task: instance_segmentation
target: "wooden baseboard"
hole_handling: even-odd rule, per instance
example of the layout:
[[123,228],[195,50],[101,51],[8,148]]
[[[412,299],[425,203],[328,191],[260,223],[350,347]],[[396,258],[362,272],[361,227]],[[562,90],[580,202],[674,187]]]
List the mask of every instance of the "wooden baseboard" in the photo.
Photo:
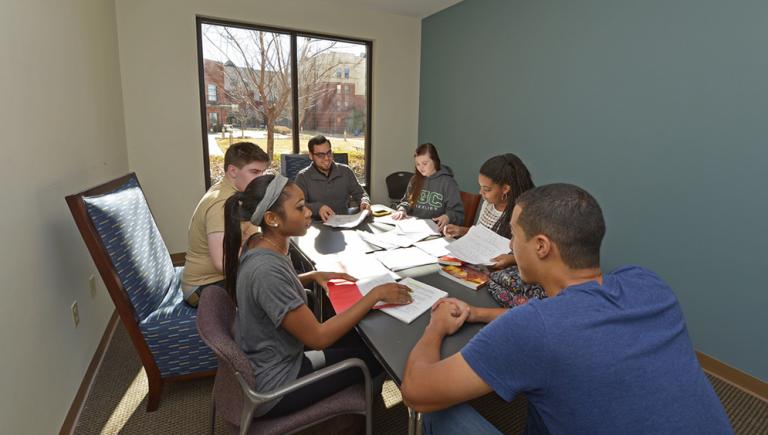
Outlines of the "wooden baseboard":
[[59,435],[71,435],[73,432],[87,396],[91,389],[97,371],[104,357],[106,349],[110,343],[119,319],[117,311],[114,311],[106,327],[98,346],[90,363],[86,371],[83,379],[60,430]]
[[768,383],[730,366],[706,354],[696,351],[697,357],[704,371],[764,401],[768,402]]

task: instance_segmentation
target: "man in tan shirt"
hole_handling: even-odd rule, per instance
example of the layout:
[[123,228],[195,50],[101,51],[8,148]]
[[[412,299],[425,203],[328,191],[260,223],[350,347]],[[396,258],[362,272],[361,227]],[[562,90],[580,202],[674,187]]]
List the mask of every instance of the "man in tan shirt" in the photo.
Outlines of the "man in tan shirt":
[[188,228],[188,247],[184,272],[182,278],[182,290],[186,301],[193,306],[197,306],[201,291],[208,285],[224,285],[223,264],[224,212],[225,201],[237,191],[243,191],[253,179],[263,174],[269,165],[268,155],[258,146],[249,142],[240,142],[232,145],[226,150],[224,162],[225,174],[222,180],[211,187],[202,198],[195,209]]

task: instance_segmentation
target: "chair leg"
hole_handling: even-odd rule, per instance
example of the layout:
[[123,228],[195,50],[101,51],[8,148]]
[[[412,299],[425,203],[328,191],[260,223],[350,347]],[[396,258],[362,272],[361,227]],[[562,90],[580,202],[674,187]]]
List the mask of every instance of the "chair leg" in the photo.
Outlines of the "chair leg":
[[255,404],[251,401],[245,398],[243,405],[243,409],[241,414],[240,431],[240,435],[246,435],[249,431],[251,424],[252,424],[253,414],[255,410]]
[[158,409],[162,393],[163,386],[164,380],[159,376],[152,376],[148,375],[148,381],[149,390],[148,394],[147,412],[152,412]]
[[214,435],[215,431],[216,417],[216,407],[215,400],[212,396],[211,416],[210,427],[210,435]]

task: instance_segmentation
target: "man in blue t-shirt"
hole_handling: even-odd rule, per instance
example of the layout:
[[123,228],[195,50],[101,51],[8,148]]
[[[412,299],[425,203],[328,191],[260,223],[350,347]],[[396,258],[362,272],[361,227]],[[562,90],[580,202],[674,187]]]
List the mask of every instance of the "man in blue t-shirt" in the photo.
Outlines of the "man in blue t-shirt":
[[[509,402],[519,393],[525,394],[529,404],[527,433],[579,434],[658,433],[720,434],[733,433],[725,412],[696,359],[680,307],[671,289],[655,274],[639,267],[623,267],[603,276],[600,267],[600,246],[606,229],[600,207],[590,194],[574,185],[554,184],[531,189],[518,198],[511,217],[512,249],[523,281],[542,285],[549,299],[535,300],[512,310],[473,307],[453,298],[436,303],[424,335],[411,352],[403,378],[402,393],[409,407],[424,414],[424,427],[427,433],[444,434],[500,433],[465,402],[493,391]],[[440,361],[440,348],[443,338],[457,331],[464,322],[490,322],[459,353]]]

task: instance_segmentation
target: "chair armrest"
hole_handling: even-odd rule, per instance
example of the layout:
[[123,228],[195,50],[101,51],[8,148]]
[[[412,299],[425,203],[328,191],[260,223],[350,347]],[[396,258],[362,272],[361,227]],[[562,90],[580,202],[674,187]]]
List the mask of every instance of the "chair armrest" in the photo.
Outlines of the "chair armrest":
[[180,252],[176,253],[171,253],[170,255],[172,263],[174,267],[184,266],[185,264],[185,259],[186,253],[184,252]]
[[370,396],[371,382],[370,372],[364,362],[358,358],[350,358],[343,361],[321,369],[293,381],[278,389],[265,393],[258,393],[252,390],[245,381],[240,373],[236,371],[236,376],[243,390],[243,392],[250,400],[256,404],[265,402],[276,399],[319,380],[348,369],[356,367],[363,371],[366,394],[366,398]]

